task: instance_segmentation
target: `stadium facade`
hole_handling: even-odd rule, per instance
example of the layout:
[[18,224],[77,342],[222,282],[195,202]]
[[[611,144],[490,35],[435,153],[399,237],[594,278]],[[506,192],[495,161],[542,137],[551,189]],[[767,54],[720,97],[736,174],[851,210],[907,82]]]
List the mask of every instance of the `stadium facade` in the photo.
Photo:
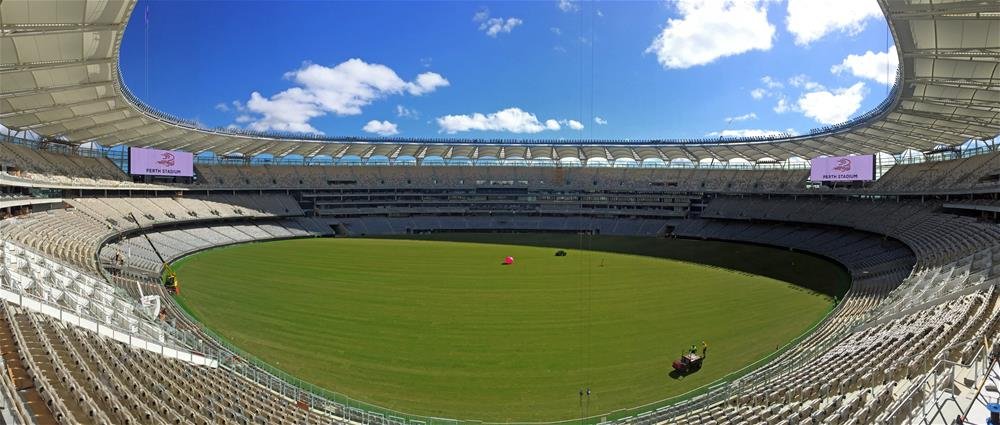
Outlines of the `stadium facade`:
[[[852,275],[852,288],[812,334],[740,378],[718,381],[694,395],[591,419],[636,423],[939,423],[960,414],[977,414],[991,372],[988,358],[1000,327],[1000,155],[994,142],[1000,131],[1000,11],[995,1],[924,2],[880,0],[901,60],[896,84],[882,105],[849,121],[800,136],[696,140],[502,140],[323,138],[202,128],[146,105],[124,87],[118,67],[119,46],[135,1],[1,2],[0,11],[0,123],[14,132],[0,137],[2,266],[0,343],[4,343],[3,419],[15,423],[357,423],[460,422],[393,412],[304,384],[217,338],[177,306],[160,282],[163,263],[211,247],[254,241],[337,235],[352,236],[452,231],[571,232],[726,240],[779,246],[815,253],[842,264]],[[893,166],[872,183],[833,185],[809,181],[809,170],[792,166],[792,159],[916,151],[938,160]],[[79,149],[86,143],[186,151],[212,159],[195,164],[194,178],[133,178],[126,164],[103,149]],[[622,163],[662,167],[565,167]],[[739,158],[749,169],[715,168]],[[320,161],[340,166],[307,166]]]

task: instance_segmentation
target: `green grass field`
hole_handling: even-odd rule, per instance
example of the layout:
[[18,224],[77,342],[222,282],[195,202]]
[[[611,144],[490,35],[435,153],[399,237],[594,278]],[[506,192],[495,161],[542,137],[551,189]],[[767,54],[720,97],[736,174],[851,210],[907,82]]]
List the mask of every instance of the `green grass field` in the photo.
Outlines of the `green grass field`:
[[[182,289],[179,301],[198,319],[236,345],[267,362],[306,381],[364,401],[411,414],[490,421],[551,421],[596,415],[653,402],[697,388],[768,355],[809,328],[831,308],[831,298],[803,287],[833,295],[845,290],[848,277],[838,266],[815,257],[776,249],[716,242],[566,235],[455,235],[433,235],[423,239],[309,239],[250,244],[211,250],[182,260],[177,266]],[[685,377],[670,376],[670,362],[692,344],[704,340],[711,346],[703,370]],[[578,390],[590,386],[593,395],[581,402]],[[516,258],[514,266],[499,265],[507,254]],[[555,247],[567,248],[568,257],[554,257]],[[707,265],[669,259],[700,260]]]

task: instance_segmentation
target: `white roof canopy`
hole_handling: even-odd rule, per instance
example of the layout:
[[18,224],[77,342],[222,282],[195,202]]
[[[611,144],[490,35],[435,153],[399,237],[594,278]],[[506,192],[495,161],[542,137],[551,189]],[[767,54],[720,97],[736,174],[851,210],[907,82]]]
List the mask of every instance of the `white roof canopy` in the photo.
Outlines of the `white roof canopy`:
[[879,0],[895,39],[900,60],[900,79],[889,97],[879,107],[846,123],[818,130],[802,136],[741,139],[659,140],[509,140],[334,138],[257,133],[201,128],[195,123],[167,115],[139,101],[123,85],[117,66],[122,34],[135,5],[134,0],[96,0],[62,1],[6,0],[0,3],[0,124],[15,130],[31,130],[45,137],[64,139],[76,144],[94,141],[106,146],[124,145],[250,156],[261,154],[341,157],[347,155],[401,157],[525,158],[632,159],[638,161],[650,159],[725,160],[739,158],[750,161],[883,152],[898,153],[908,149],[927,151],[941,145],[958,145],[970,139],[988,139],[1000,134],[1000,9],[995,1]]

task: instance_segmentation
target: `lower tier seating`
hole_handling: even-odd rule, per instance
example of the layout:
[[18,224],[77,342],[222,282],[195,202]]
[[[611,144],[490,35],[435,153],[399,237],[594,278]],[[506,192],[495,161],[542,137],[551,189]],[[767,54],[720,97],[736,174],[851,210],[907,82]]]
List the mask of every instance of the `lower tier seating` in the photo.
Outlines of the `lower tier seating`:
[[[999,326],[1000,233],[994,224],[947,213],[936,202],[850,201],[732,198],[710,199],[700,218],[677,220],[638,219],[624,220],[584,217],[370,216],[320,220],[301,216],[288,199],[239,203],[231,199],[214,208],[203,202],[176,208],[166,198],[73,200],[78,208],[34,215],[17,222],[0,222],[0,233],[44,250],[39,255],[86,264],[95,271],[126,264],[106,278],[131,296],[165,294],[156,277],[161,264],[135,223],[117,223],[133,207],[149,213],[142,225],[153,244],[169,259],[210,247],[248,241],[329,234],[332,225],[353,235],[443,230],[481,230],[571,231],[599,229],[601,234],[690,237],[761,243],[807,251],[839,261],[852,276],[852,286],[828,317],[814,331],[750,373],[699,397],[626,420],[635,423],[814,423],[837,424],[899,423],[931,394],[912,390],[939,360],[968,361],[978,347],[970,341],[995,336]],[[21,414],[40,423],[290,423],[402,423],[398,420],[331,402],[279,378],[216,341],[166,296],[160,319],[172,329],[195,336],[189,345],[220,360],[219,367],[199,366],[136,349],[16,306],[3,304],[0,344],[16,354],[3,353],[10,381],[18,383]],[[123,239],[108,239],[108,235],[132,232]],[[228,209],[226,218],[211,213]]]

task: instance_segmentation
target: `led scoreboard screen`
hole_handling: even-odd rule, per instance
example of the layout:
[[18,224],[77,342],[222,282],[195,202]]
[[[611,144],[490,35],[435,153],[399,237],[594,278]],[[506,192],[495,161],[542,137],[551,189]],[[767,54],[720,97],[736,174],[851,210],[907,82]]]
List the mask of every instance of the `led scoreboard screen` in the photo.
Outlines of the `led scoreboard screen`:
[[135,175],[169,176],[176,177],[193,177],[193,154],[189,152],[161,150],[157,149],[138,148],[132,147],[129,151],[129,166],[130,174]]
[[810,180],[814,182],[841,181],[870,181],[874,180],[874,155],[860,155],[858,156],[826,157],[813,158],[811,161],[811,167]]

